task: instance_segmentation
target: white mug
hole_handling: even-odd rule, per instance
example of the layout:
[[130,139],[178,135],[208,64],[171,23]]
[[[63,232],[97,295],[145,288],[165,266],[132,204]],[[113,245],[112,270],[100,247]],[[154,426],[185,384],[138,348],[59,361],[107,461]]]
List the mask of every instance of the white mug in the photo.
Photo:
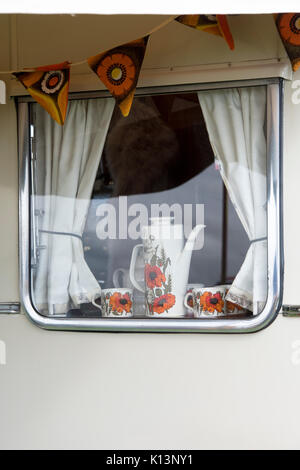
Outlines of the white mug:
[[110,288],[106,289],[103,289],[101,293],[101,302],[102,316],[107,317],[118,317],[116,318],[132,317],[133,315],[132,305],[133,305],[132,289],[122,288]]

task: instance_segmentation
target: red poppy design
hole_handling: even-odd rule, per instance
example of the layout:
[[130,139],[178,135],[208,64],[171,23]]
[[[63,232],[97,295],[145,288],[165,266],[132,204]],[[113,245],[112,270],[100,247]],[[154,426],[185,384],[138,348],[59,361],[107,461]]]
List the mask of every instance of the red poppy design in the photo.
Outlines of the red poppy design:
[[213,294],[210,292],[206,291],[201,295],[200,300],[200,305],[203,310],[212,313],[216,310],[221,314],[224,307],[224,301],[220,293],[220,292]]
[[168,310],[174,306],[176,299],[176,297],[172,294],[166,294],[154,299],[153,306],[153,311],[159,314],[163,313],[164,311]]
[[150,264],[146,264],[145,269],[145,277],[147,285],[149,288],[153,289],[156,287],[161,287],[163,282],[164,284],[166,281],[165,275],[162,272],[158,266],[151,266]]
[[130,312],[132,305],[132,303],[128,294],[126,294],[122,295],[121,293],[117,292],[115,292],[110,298],[110,302],[109,302],[114,312],[123,313],[121,312],[125,311],[128,313]]

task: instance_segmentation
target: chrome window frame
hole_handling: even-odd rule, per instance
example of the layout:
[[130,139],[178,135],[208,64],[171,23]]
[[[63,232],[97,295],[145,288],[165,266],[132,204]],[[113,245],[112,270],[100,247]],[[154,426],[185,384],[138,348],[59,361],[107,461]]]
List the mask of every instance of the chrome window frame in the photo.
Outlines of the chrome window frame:
[[[19,182],[20,186],[19,203],[19,232],[20,268],[20,287],[22,306],[30,320],[39,327],[55,330],[119,332],[129,332],[224,333],[251,333],[261,330],[271,324],[278,314],[282,300],[283,276],[283,240],[282,217],[282,126],[283,98],[283,80],[278,78],[265,79],[168,86],[161,86],[149,88],[141,88],[136,91],[136,96],[184,92],[195,92],[200,90],[267,85],[267,217],[268,239],[268,294],[266,303],[262,312],[256,316],[245,319],[160,319],[138,318],[123,319],[105,318],[94,319],[80,318],[66,318],[51,316],[43,316],[34,307],[31,299],[30,284],[30,202],[30,148],[20,156],[20,163]],[[76,99],[102,97],[111,96],[105,91],[78,93],[70,95],[69,99]],[[18,98],[21,103],[33,101],[29,96]]]

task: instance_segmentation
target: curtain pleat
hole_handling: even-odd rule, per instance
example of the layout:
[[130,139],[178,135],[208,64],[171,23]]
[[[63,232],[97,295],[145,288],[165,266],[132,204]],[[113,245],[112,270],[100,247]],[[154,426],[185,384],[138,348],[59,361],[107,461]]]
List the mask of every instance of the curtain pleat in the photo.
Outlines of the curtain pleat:
[[39,258],[34,284],[35,303],[40,310],[52,314],[61,314],[72,308],[77,308],[81,303],[90,302],[101,295],[101,290],[97,281],[85,261],[81,237],[84,229],[92,191],[114,107],[114,99],[75,100],[69,103],[67,116],[64,126],[59,126],[39,105],[34,105],[35,121],[36,150],[37,158],[41,163],[37,165],[38,170],[36,175],[38,195],[33,196],[38,215]]
[[221,174],[232,202],[251,243],[243,263],[227,295],[227,299],[256,312],[265,304],[267,293],[267,193],[266,178],[266,140],[264,131],[266,110],[266,87],[257,87],[239,88],[198,92],[199,102],[203,113],[211,144],[216,157],[220,161]]

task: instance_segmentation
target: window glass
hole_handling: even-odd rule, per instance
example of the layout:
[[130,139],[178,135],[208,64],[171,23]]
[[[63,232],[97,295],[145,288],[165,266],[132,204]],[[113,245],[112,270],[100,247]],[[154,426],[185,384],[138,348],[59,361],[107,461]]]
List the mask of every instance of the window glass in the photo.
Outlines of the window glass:
[[259,313],[265,304],[267,293],[267,246],[266,219],[267,201],[266,178],[266,86],[135,97],[129,117],[124,118],[112,98],[70,100],[65,125],[60,127],[38,104],[31,104],[31,133],[35,141],[31,163],[31,287],[34,306],[43,315],[49,316],[128,319],[137,317],[162,318],[210,318],[216,320],[221,317],[246,318]]

